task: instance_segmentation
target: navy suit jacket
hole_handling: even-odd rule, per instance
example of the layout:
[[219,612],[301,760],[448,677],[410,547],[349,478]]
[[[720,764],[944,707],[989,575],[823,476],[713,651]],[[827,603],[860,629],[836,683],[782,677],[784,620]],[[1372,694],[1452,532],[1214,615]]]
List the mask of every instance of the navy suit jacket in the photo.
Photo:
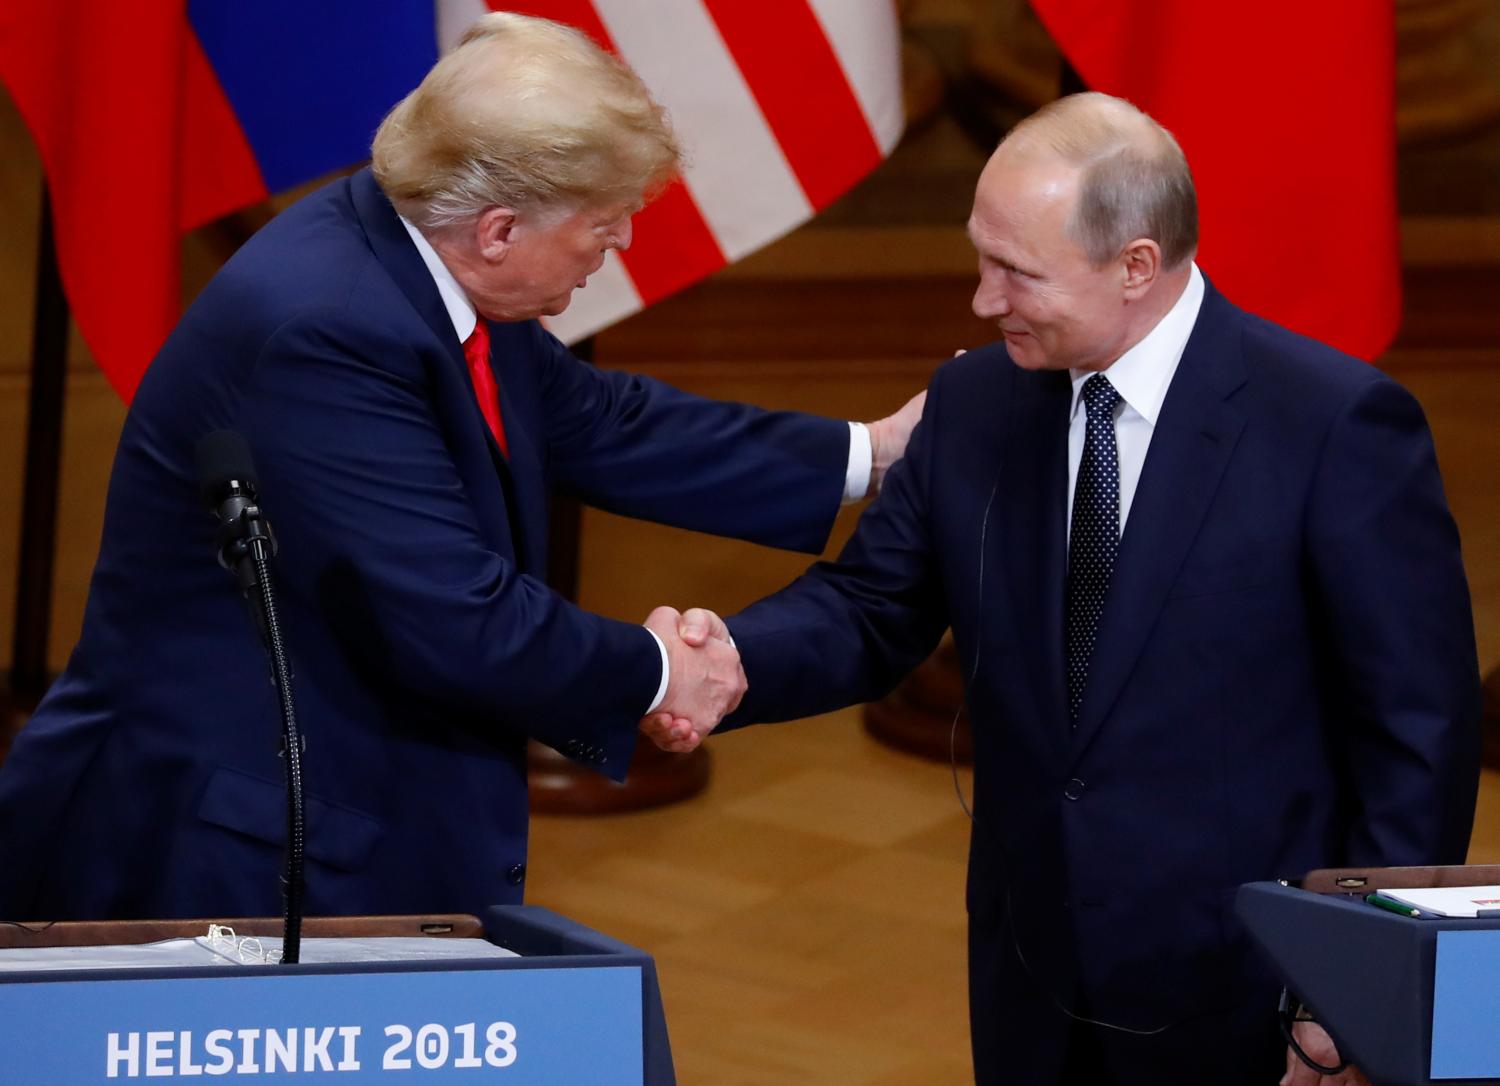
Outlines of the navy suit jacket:
[[1055,1081],[1069,1024],[1056,1005],[1143,1032],[1170,1027],[1149,1039],[1102,1031],[1121,1083],[1182,1071],[1202,1059],[1205,1076],[1280,1074],[1271,989],[1230,910],[1237,885],[1336,864],[1463,863],[1478,788],[1479,684],[1469,602],[1456,529],[1446,506],[1427,425],[1413,397],[1374,369],[1238,310],[1210,287],[1157,423],[1119,551],[1075,731],[1066,711],[1063,641],[1069,375],[1020,370],[997,343],[945,364],[932,382],[923,421],[844,553],[729,622],[749,679],[748,697],[729,723],[797,717],[882,695],[952,627],[963,668],[976,757],[968,897],[974,1046],[980,1082]]
[[104,534],[78,649],[0,770],[0,915],[17,919],[276,914],[284,830],[278,711],[266,659],[232,577],[214,563],[214,524],[198,500],[192,453],[200,436],[226,426],[247,435],[260,473],[262,503],[281,544],[274,570],[306,744],[308,913],[468,911],[521,899],[526,851],[525,741],[530,735],[620,780],[661,673],[659,650],[644,628],[583,612],[544,586],[548,492],[560,488],[613,512],[815,553],[823,545],[839,506],[848,451],[846,423],[697,399],[650,380],[583,365],[536,322],[491,325],[492,352],[510,453],[503,458],[477,407],[460,346],[434,283],[392,208],[367,171],[325,187],[272,221],[226,265],[193,305],[149,369],[125,423],[109,489]]

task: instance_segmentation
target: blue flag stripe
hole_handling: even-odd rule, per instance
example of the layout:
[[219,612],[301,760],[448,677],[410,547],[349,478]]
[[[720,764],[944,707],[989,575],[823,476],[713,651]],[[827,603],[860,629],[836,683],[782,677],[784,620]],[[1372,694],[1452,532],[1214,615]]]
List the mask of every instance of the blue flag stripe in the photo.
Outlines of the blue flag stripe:
[[278,191],[368,158],[370,140],[383,115],[421,80],[438,56],[433,0],[386,0],[374,5],[337,0],[258,0],[251,4],[212,0],[189,0],[189,20],[239,120],[270,191]]

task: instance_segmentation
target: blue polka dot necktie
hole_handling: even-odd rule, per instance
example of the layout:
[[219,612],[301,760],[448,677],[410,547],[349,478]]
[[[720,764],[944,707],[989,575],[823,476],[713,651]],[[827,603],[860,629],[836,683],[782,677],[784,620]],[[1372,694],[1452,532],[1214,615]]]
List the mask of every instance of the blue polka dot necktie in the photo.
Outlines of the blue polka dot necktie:
[[1087,416],[1085,441],[1074,490],[1066,581],[1065,624],[1067,682],[1070,722],[1076,726],[1097,631],[1118,548],[1120,532],[1119,474],[1113,410],[1122,399],[1103,374],[1095,374],[1086,381],[1081,392]]

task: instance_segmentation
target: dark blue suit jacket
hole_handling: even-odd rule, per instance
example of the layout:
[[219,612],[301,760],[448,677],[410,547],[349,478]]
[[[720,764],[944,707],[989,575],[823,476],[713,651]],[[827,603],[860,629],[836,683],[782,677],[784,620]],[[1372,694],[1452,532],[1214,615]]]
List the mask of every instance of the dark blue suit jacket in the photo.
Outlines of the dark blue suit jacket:
[[619,780],[661,673],[658,647],[642,627],[585,613],[544,587],[548,492],[559,488],[618,513],[815,553],[824,543],[840,501],[849,442],[846,423],[700,400],[650,380],[582,365],[536,322],[492,325],[492,353],[511,457],[504,460],[479,413],[453,326],[415,247],[367,171],[327,187],[276,218],[231,260],[196,301],[149,370],[129,414],[113,470],[102,544],[78,649],[0,770],[0,915],[13,919],[276,914],[284,814],[277,710],[267,662],[231,576],[214,564],[214,525],[198,500],[192,452],[202,434],[229,426],[247,435],[259,468],[263,503],[282,547],[274,567],[307,749],[309,913],[467,911],[520,900],[526,855],[525,739],[532,735]]
[[976,760],[969,888],[972,1011],[977,1074],[982,1083],[1055,1081],[1069,1025],[1057,1005],[1153,1035],[1100,1031],[1120,1082],[1173,1080],[1195,1066],[1206,1081],[1273,1081],[1281,1072],[1271,987],[1229,909],[1236,886],[1334,864],[1462,863],[1477,789],[1479,685],[1469,602],[1455,526],[1446,507],[1426,421],[1412,397],[1377,370],[1241,312],[1210,288],[1159,417],[1119,550],[1076,732],[1069,729],[1062,658],[1069,375],[1021,371],[996,344],[942,366],[909,449],[837,562],[818,565],[792,586],[731,620],[751,688],[731,723],[802,716],[882,695],[952,627],[964,669]]

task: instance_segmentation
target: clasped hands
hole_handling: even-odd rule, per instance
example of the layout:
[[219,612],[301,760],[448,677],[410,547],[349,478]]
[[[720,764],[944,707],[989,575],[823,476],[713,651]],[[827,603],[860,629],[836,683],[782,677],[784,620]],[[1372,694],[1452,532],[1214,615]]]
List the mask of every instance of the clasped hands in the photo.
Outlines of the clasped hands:
[[[665,605],[654,610],[643,624],[660,638],[667,651],[669,671],[668,688],[659,707],[641,721],[641,731],[664,751],[690,753],[738,704],[749,685],[724,620],[712,611],[696,607],[683,613]],[[903,456],[912,432],[921,417],[927,395],[923,390],[890,416],[866,424],[871,442],[871,491],[878,490],[890,466]]]
[[710,611],[696,607],[684,613],[665,606],[654,609],[643,624],[660,638],[667,650],[669,667],[668,688],[659,707],[641,722],[641,731],[662,749],[676,753],[690,753],[739,703],[749,684],[723,618]]

